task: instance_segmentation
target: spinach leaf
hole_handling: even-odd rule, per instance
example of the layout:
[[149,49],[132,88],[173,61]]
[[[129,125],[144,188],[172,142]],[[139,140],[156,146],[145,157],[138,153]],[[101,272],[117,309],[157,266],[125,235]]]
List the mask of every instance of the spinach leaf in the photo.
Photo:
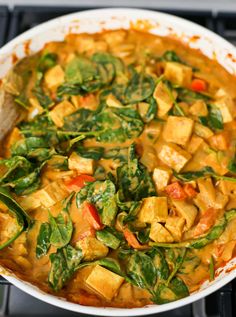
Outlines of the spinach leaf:
[[117,172],[117,180],[119,189],[122,197],[122,201],[139,201],[143,198],[155,195],[156,194],[154,185],[152,181],[151,177],[149,173],[145,167],[139,163],[135,153],[135,146],[136,145],[132,144],[129,149],[129,155],[128,162],[123,164],[122,166],[118,167]]
[[118,248],[120,244],[121,241],[110,231],[108,226],[107,228],[104,229],[96,232],[96,238],[104,244],[114,250]]
[[104,152],[104,148],[102,147],[91,147],[77,146],[76,148],[76,152],[81,156],[85,158],[88,158],[96,160],[100,160],[103,156]]
[[215,107],[213,106],[215,105],[208,105],[208,115],[205,117],[199,117],[199,119],[200,123],[206,126],[209,126],[211,129],[216,130],[222,130],[224,127],[222,115],[220,110]]
[[210,281],[213,281],[215,277],[215,273],[214,262],[214,258],[215,257],[211,256],[209,268],[210,274]]
[[179,174],[175,172],[173,172],[174,176],[178,179],[184,182],[188,182],[192,180],[195,180],[202,177],[209,176],[210,176],[218,180],[220,179],[229,181],[234,182],[236,182],[236,178],[228,176],[220,175],[216,174],[214,170],[211,167],[207,166],[198,171],[192,171],[186,172]]
[[0,200],[8,209],[9,214],[14,217],[14,218],[16,222],[16,226],[12,227],[12,222],[9,223],[9,232],[10,232],[12,236],[8,239],[0,242],[0,250],[4,248],[10,244],[24,231],[31,225],[31,220],[27,213],[25,211],[11,196],[9,192],[9,191],[4,188],[0,187]]
[[165,281],[168,279],[170,272],[169,267],[167,262],[163,251],[161,248],[153,247],[147,254],[151,257],[156,268],[158,280],[161,281]]
[[51,227],[50,227],[49,223],[42,223],[40,229],[37,239],[36,253],[36,257],[39,258],[47,254],[48,251],[50,246]]
[[63,248],[58,249],[56,253],[50,254],[51,267],[50,270],[48,279],[49,283],[53,290],[57,292],[58,291],[70,280],[74,273],[77,269],[83,257],[82,252],[80,249],[75,249],[70,245],[68,245]]
[[53,53],[44,53],[39,59],[39,61],[37,67],[37,71],[43,73],[49,69],[56,65],[57,59],[57,54]]
[[[125,71],[125,67],[122,60],[108,53],[102,52],[98,52],[100,53],[95,53],[92,57],[92,61],[96,62],[97,64],[101,64],[106,66],[107,69],[108,65],[112,65],[116,73],[109,76],[111,78],[110,80],[111,82],[115,74],[118,76],[121,76]],[[110,70],[111,72],[113,71],[111,70]],[[110,68],[112,69],[111,66]]]
[[186,255],[187,249],[183,248],[184,249],[180,249],[180,251],[176,258],[175,259],[174,268],[169,276],[167,280],[167,287],[171,281],[176,275],[177,273],[180,269],[184,261]]
[[10,182],[27,174],[32,170],[32,166],[30,162],[25,158],[21,156],[15,156],[8,159],[4,159],[0,160],[0,184],[5,184]]
[[123,162],[127,161],[128,157],[128,148],[126,147],[117,147],[113,148],[105,149],[105,151],[103,155],[103,158],[108,159],[119,160],[117,161]]
[[168,287],[165,283],[160,283],[157,288],[152,299],[156,304],[162,304],[167,303],[180,299],[189,295],[189,292],[187,287],[183,281],[180,278],[176,277],[169,283]]
[[115,198],[116,188],[112,181],[107,180],[105,181],[97,181],[88,184],[79,191],[76,196],[76,201],[77,207],[80,207],[83,202],[88,201],[96,206],[97,210],[101,215],[102,223],[109,226],[114,222],[117,211],[117,206]]
[[93,80],[96,76],[97,74],[96,69],[94,65],[90,60],[86,58],[81,56],[77,56],[68,63],[65,69],[65,81],[71,84],[81,84],[84,82]]
[[124,103],[127,104],[132,104],[145,100],[152,95],[155,88],[155,83],[152,77],[149,75],[143,73],[139,73],[135,72],[134,73],[125,91],[124,98]]
[[229,163],[227,167],[230,172],[235,173],[236,173],[236,155],[234,155],[234,156],[229,162]]
[[131,255],[128,261],[126,268],[127,272],[127,276],[129,277],[133,284],[141,288],[149,289],[153,287],[155,285],[157,277],[157,272],[152,260],[149,256],[144,253],[140,252],[135,252],[135,253]]
[[69,243],[71,239],[73,230],[73,224],[71,218],[69,214],[69,210],[74,196],[73,192],[65,201],[65,206],[60,214],[56,217],[53,217],[49,212],[49,221],[51,228],[50,243],[56,247],[58,248],[62,248],[63,247]]
[[11,151],[12,156],[27,156],[29,152],[35,149],[42,148],[48,148],[49,146],[47,140],[42,139],[44,138],[34,137],[29,137],[18,141],[12,146]]
[[172,62],[177,62],[183,64],[185,64],[176,53],[176,52],[172,50],[169,50],[167,51],[162,55],[161,60]]
[[138,230],[137,236],[138,240],[143,244],[146,244],[149,240],[150,229],[149,227],[144,229],[143,229],[139,231]]
[[120,265],[118,261],[112,258],[110,258],[106,257],[108,258],[103,258],[99,260],[95,261],[97,263],[94,263],[100,265],[117,274],[121,276],[125,275],[124,274],[121,269]]
[[204,94],[197,92],[195,92],[186,88],[179,87],[175,87],[176,91],[177,89],[178,95],[177,100],[189,103],[193,102],[199,99],[208,102],[211,98],[208,96]]
[[54,104],[54,102],[49,95],[46,94],[41,86],[39,84],[37,85],[36,85],[32,91],[35,96],[37,99],[40,105],[45,109],[50,109]]
[[149,105],[148,109],[146,113],[142,118],[142,120],[146,123],[150,122],[151,121],[156,117],[157,109],[157,105],[156,100],[152,97],[150,97],[148,101]]

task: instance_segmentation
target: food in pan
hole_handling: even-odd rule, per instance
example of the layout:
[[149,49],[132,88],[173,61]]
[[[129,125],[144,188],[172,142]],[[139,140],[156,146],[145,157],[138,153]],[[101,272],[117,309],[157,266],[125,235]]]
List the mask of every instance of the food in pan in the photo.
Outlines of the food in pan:
[[236,132],[235,89],[236,79],[215,62],[174,40],[131,30],[118,30],[94,34],[68,35],[63,42],[50,42],[38,53],[20,60],[11,70],[1,83],[1,134],[8,132],[2,140],[0,167],[0,249],[0,264],[21,278],[34,284],[43,290],[83,305],[125,307],[138,307],[153,303],[162,304],[188,296],[190,292],[197,290],[205,280],[213,280],[217,269],[235,256],[236,232],[236,169],[235,150]]

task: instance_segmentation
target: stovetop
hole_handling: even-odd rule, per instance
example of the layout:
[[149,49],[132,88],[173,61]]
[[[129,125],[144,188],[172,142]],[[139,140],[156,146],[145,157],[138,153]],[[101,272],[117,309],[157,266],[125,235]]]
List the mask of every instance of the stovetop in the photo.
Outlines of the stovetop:
[[[89,9],[85,6],[81,7],[58,7],[26,6],[15,6],[11,11],[5,6],[0,6],[0,47],[5,43],[21,33],[41,23],[58,16],[74,12]],[[42,316],[46,317],[53,316],[79,317],[84,315],[66,311],[40,301],[21,291],[0,277],[0,316],[12,316],[16,317],[20,316],[29,317],[37,316],[38,317]],[[158,317],[236,317],[236,280],[235,280],[211,295],[199,301],[165,313],[158,314]],[[226,12],[219,12],[216,14],[210,11],[180,11],[167,9],[165,10],[159,10],[169,13],[182,17],[197,23],[219,34],[231,42],[236,46],[236,13]],[[158,10],[156,6],[153,10]]]

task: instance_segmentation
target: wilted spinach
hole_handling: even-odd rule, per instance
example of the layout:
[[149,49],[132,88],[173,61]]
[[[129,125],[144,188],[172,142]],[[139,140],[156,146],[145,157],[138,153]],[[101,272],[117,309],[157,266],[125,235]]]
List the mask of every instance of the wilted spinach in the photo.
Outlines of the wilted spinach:
[[40,230],[37,239],[36,253],[36,257],[39,258],[42,256],[46,255],[50,246],[51,227],[49,223],[42,223],[40,227]]

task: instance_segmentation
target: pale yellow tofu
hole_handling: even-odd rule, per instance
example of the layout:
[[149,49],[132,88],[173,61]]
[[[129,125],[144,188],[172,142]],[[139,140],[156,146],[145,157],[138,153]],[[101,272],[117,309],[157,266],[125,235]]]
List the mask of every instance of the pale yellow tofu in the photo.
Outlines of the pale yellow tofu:
[[70,170],[76,170],[78,173],[83,174],[93,175],[94,171],[94,160],[92,159],[86,158],[79,156],[76,152],[72,152],[68,160],[68,166]]
[[27,211],[30,211],[35,209],[41,206],[41,204],[40,199],[39,199],[36,197],[34,197],[34,193],[29,195],[28,195],[21,198],[20,198],[19,202],[22,207]]
[[172,168],[177,172],[181,171],[181,170],[191,158],[191,154],[190,154],[176,145],[171,143],[167,144],[164,144],[161,148],[160,152],[158,154],[159,159],[168,166]]
[[62,127],[64,124],[64,118],[74,112],[75,112],[76,109],[75,108],[69,101],[65,100],[64,100],[53,108],[54,109],[50,111],[49,114],[50,117],[57,127]]
[[33,193],[32,196],[35,200],[35,206],[36,204],[36,200],[38,200],[42,206],[48,208],[52,206],[59,201],[67,197],[69,193],[68,190],[64,184],[65,183],[61,180],[53,182],[41,189]]
[[147,167],[148,171],[151,172],[157,165],[157,158],[155,149],[151,146],[146,146],[140,159],[140,161],[143,165]]
[[193,135],[191,138],[187,147],[187,151],[192,154],[196,153],[196,152],[200,147],[203,144],[204,140],[200,137],[196,135]]
[[172,107],[173,105],[173,101],[168,90],[168,89],[163,82],[159,82],[156,87],[154,91],[153,96],[157,103],[158,107],[158,112],[157,110],[158,117],[164,117]]
[[236,194],[236,183],[226,180],[219,180],[218,183],[218,187],[221,191],[223,194],[228,195],[232,194]]
[[224,123],[231,122],[234,118],[234,110],[235,106],[233,100],[229,96],[225,96],[221,98],[214,103],[215,105],[220,111],[222,115],[223,121]]
[[106,100],[106,104],[110,107],[115,108],[119,108],[123,107],[122,103],[112,94],[109,94]]
[[216,194],[216,198],[215,202],[213,206],[216,209],[223,209],[225,207],[229,200],[229,196],[227,195],[222,194],[221,192],[217,191]]
[[168,217],[165,224],[165,228],[170,232],[173,237],[175,241],[180,241],[183,233],[184,226],[186,221],[185,218],[181,217],[173,216],[175,217]]
[[154,144],[156,140],[157,140],[161,133],[162,128],[162,124],[159,122],[155,121],[151,121],[151,122],[146,124],[145,127],[145,129],[142,135],[142,136],[146,135],[146,138],[148,139],[149,143],[151,139]]
[[153,222],[151,225],[150,234],[149,236],[151,240],[152,240],[155,242],[165,243],[169,243],[174,242],[174,239],[170,232],[162,225],[161,224],[157,222]]
[[61,85],[64,82],[65,76],[64,72],[61,66],[60,65],[56,65],[48,70],[45,74],[44,78],[46,86],[50,89],[54,89]]
[[208,178],[201,178],[197,180],[198,187],[200,192],[200,194],[199,194],[204,202],[210,207],[211,205],[212,207],[214,203],[216,198],[216,191],[214,186],[213,185],[212,180],[209,176]]
[[153,179],[157,192],[163,191],[168,184],[172,173],[171,169],[163,167],[157,167],[159,168],[155,168],[153,172]]
[[140,210],[138,215],[138,219],[140,222],[151,223],[155,222],[156,221],[165,222],[166,218],[168,217],[168,213],[167,198],[165,197],[160,197],[152,196],[154,197],[149,197],[144,199]]
[[213,131],[207,127],[197,122],[195,122],[194,127],[194,133],[200,137],[205,138],[203,139],[207,139],[214,135]]
[[164,74],[165,78],[178,85],[183,86],[189,86],[191,82],[192,78],[192,68],[188,66],[175,62],[166,62]]
[[33,97],[28,99],[30,100],[29,101],[31,105],[31,107],[29,107],[27,115],[28,120],[30,120],[34,119],[34,117],[38,115],[43,113],[44,111],[43,106],[42,108],[37,98]]
[[206,103],[202,100],[197,100],[197,101],[193,103],[189,109],[189,112],[193,115],[198,117],[201,116],[206,116],[208,115],[208,111]]
[[206,157],[201,160],[201,164],[205,166],[210,166],[217,174],[222,175],[226,174],[228,172],[227,165],[221,163],[224,163],[220,160],[218,158],[217,154],[213,152],[213,153],[208,154]]
[[186,220],[186,226],[185,224],[186,230],[190,229],[193,225],[198,212],[197,208],[194,205],[187,202],[186,201],[182,201],[172,200],[173,203],[176,208],[178,215]]
[[165,125],[163,132],[163,137],[166,142],[171,142],[175,143],[179,145],[186,145],[186,144],[189,140],[191,136],[194,124],[194,121],[191,119],[186,117],[174,116],[169,116]]
[[142,119],[144,119],[145,122],[145,117],[148,111],[150,106],[149,103],[145,102],[140,102],[140,104],[139,102],[137,106],[138,110],[138,111]]
[[107,300],[111,301],[113,297],[117,294],[120,287],[124,281],[124,278],[102,267],[103,266],[96,265],[91,272],[87,278],[86,281],[87,286],[93,290],[98,294]]
[[82,250],[83,256],[83,260],[86,261],[91,261],[105,257],[108,253],[109,251],[108,247],[98,240],[96,238],[88,236],[80,240],[76,243],[76,247]]

